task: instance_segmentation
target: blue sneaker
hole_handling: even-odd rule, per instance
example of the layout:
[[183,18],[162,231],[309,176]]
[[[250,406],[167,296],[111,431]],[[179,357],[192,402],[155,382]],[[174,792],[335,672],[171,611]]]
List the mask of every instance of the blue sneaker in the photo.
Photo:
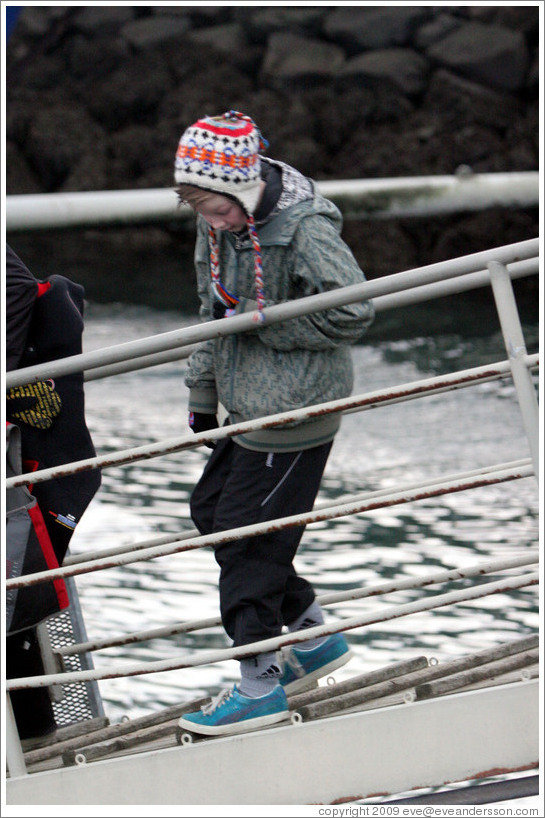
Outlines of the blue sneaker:
[[179,719],[178,726],[182,729],[206,735],[230,735],[250,731],[279,722],[290,717],[285,692],[279,684],[268,694],[257,698],[252,698],[242,695],[235,685],[233,689],[225,689],[207,705],[201,707],[200,711],[185,714]]
[[284,662],[284,671],[279,681],[287,695],[292,695],[312,688],[317,680],[330,673],[347,663],[353,655],[344,636],[339,633],[331,635],[325,642],[313,649],[303,650],[294,646],[290,646],[282,650],[282,655]]

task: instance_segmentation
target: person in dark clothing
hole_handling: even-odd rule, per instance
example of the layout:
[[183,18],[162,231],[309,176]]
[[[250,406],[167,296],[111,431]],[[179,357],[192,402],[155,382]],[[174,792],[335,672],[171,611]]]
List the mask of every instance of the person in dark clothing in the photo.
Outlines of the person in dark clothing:
[[[82,346],[84,288],[56,274],[44,281],[38,280],[8,244],[6,250],[6,369],[10,371],[80,353]],[[8,423],[16,426],[20,437],[23,471],[31,471],[94,456],[95,452],[85,421],[82,372],[57,378],[13,387],[6,394],[6,416]],[[76,525],[100,485],[100,472],[94,470],[84,474],[68,476],[37,484],[30,490],[43,522],[40,536],[58,565],[62,564]],[[40,584],[20,590],[6,638],[6,669],[7,679],[44,674],[36,624],[58,611],[60,606],[36,604],[35,597],[44,586]],[[11,698],[20,738],[46,736],[57,728],[48,689],[44,688],[12,691]],[[22,565],[26,574],[30,558]]]

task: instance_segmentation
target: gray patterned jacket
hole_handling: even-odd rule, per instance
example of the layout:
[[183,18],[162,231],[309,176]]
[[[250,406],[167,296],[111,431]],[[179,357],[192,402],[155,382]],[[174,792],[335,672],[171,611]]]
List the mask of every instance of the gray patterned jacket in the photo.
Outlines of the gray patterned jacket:
[[[231,424],[349,396],[353,385],[352,361],[348,346],[356,342],[374,319],[372,302],[357,302],[340,307],[270,325],[258,325],[254,331],[206,341],[190,356],[185,381],[190,390],[189,411],[216,414],[219,403],[227,410]],[[289,166],[275,162],[281,169],[286,196],[282,195],[270,218],[257,226],[262,252],[266,306],[362,282],[366,279],[340,234],[342,219],[337,207],[318,193],[314,185]],[[265,451],[287,451],[309,448],[332,440],[340,424],[340,414],[331,414],[319,418],[234,437],[236,443],[251,449]],[[256,310],[254,282],[254,255],[249,235],[242,238],[225,231],[218,233],[221,279],[227,289],[240,298],[237,313]],[[212,301],[207,223],[198,216],[195,258],[201,319],[210,321]],[[298,182],[299,197],[294,195],[294,181]]]

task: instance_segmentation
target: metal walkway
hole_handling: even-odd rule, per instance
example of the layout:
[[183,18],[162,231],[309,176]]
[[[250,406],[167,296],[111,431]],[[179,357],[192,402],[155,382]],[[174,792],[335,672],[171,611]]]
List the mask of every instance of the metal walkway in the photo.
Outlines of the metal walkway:
[[[510,279],[537,273],[539,244],[536,239],[381,278],[364,284],[268,308],[264,318],[271,323],[364,298],[372,298],[377,312],[486,285],[492,286],[505,343],[507,359],[406,384],[393,384],[387,389],[200,433],[187,435],[8,479],[5,488],[41,482],[76,471],[117,466],[190,448],[260,427],[275,426],[319,414],[361,411],[470,387],[493,380],[510,378],[515,387],[526,438],[521,441],[521,459],[510,463],[493,463],[472,472],[448,473],[425,481],[344,498],[301,515],[203,537],[193,530],[157,537],[127,547],[106,549],[67,559],[61,568],[8,580],[7,587],[17,588],[59,577],[67,578],[204,547],[243,536],[256,536],[273,527],[301,525],[528,477],[539,479],[539,418],[533,374],[540,362],[537,354],[528,355]],[[250,646],[207,651],[197,657],[176,656],[165,660],[95,669],[90,665],[72,670],[63,662],[111,646],[217,626],[220,617],[191,622],[167,624],[162,628],[134,633],[111,634],[91,642],[83,636],[78,643],[53,647],[54,659],[65,669],[42,676],[8,680],[7,759],[13,793],[26,791],[24,781],[64,767],[89,768],[109,758],[151,754],[171,748],[192,754],[201,746],[222,745],[216,740],[195,741],[192,737],[176,734],[176,722],[181,713],[195,708],[196,701],[114,726],[97,717],[82,725],[83,734],[73,725],[59,730],[54,742],[23,752],[9,705],[9,690],[93,683],[121,676],[147,674],[236,659],[330,633],[368,627],[374,623],[538,584],[537,550],[510,558],[440,571],[431,576],[413,578],[323,596],[319,601],[325,605],[411,588],[418,589],[448,583],[447,590],[401,605],[392,605],[379,616],[359,614],[297,634],[285,634]],[[537,636],[530,635],[470,656],[439,665],[424,656],[290,698],[295,723],[313,729],[300,735],[314,735],[314,729],[351,731],[345,716],[362,719],[368,714],[390,713],[400,720],[407,704],[433,713],[440,703],[452,700],[453,712],[475,700],[461,694],[479,693],[482,700],[501,701],[489,688],[495,687],[521,708],[530,707],[518,690],[535,690],[538,664]],[[224,334],[243,332],[252,327],[252,315],[240,315],[8,373],[7,388],[84,369],[87,379],[114,376],[117,372],[139,369],[186,357],[195,343]],[[514,742],[508,769],[536,764],[537,754],[532,752],[533,730]],[[262,732],[272,740],[276,727]],[[462,587],[452,590],[452,583],[459,581]]]

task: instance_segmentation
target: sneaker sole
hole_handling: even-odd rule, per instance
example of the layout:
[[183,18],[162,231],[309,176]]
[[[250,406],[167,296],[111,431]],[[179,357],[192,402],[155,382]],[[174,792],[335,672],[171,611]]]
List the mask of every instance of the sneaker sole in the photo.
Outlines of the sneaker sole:
[[178,726],[181,730],[186,732],[212,736],[231,735],[248,732],[286,720],[290,718],[290,712],[288,710],[268,715],[217,726],[197,724],[187,720],[182,717],[178,722]]
[[284,686],[284,692],[288,695],[293,695],[298,693],[305,692],[315,687],[319,679],[322,678],[337,669],[345,665],[353,656],[352,650],[350,650],[325,665],[303,676]]

